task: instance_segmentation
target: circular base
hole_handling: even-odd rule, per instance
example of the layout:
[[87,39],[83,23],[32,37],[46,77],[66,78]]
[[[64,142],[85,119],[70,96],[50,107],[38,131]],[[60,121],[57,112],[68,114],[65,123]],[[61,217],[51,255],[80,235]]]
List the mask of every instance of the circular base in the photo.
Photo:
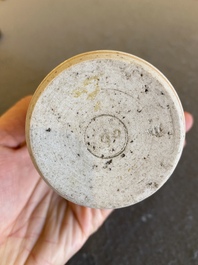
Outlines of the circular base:
[[114,51],[97,51],[79,55],[67,60],[52,71],[41,84],[34,95],[28,112],[26,129],[28,147],[33,160],[38,170],[45,180],[55,191],[68,200],[81,205],[97,208],[118,208],[134,204],[148,197],[160,188],[171,175],[177,164],[182,151],[185,135],[185,128],[183,110],[177,94],[169,82],[158,70],[148,63],[132,55]]

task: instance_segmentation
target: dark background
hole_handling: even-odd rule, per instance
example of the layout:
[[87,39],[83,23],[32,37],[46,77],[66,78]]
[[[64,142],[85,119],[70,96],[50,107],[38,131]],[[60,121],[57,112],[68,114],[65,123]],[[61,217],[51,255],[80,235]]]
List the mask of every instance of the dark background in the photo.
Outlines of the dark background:
[[100,229],[89,239],[85,245],[67,264],[72,265],[132,265],[159,265],[173,265],[178,264],[191,265],[198,264],[198,159],[198,128],[196,123],[198,107],[198,0],[192,0],[105,0],[64,0],[53,1],[49,0],[35,1],[19,0],[0,1],[0,29],[2,33],[0,40],[0,114],[19,99],[24,96],[33,93],[46,74],[65,59],[82,52],[99,49],[112,49],[132,53],[150,62],[163,72],[176,89],[185,109],[194,114],[195,126],[187,137],[187,145],[184,150],[182,157],[174,173],[167,183],[156,193],[151,197],[136,205],[115,211]]

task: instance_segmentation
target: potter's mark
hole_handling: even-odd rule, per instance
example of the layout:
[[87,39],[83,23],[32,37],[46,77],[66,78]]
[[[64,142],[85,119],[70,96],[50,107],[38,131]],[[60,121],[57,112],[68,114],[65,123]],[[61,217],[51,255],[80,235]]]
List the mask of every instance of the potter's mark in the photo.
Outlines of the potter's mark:
[[118,118],[112,115],[103,114],[95,117],[91,119],[91,120],[86,128],[84,138],[87,149],[90,153],[99,158],[105,159],[112,158],[119,155],[125,150],[128,140],[128,131],[124,123]]

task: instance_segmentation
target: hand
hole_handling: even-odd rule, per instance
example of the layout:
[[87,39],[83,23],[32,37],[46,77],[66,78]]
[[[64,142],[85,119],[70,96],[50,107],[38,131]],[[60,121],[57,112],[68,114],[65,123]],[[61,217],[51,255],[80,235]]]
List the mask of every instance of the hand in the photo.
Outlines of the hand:
[[[31,97],[26,97],[19,102],[0,118],[0,260],[2,265],[11,265],[36,264],[40,265],[59,264],[63,264],[80,249],[91,234],[97,230],[111,212],[111,210],[106,210],[92,209],[76,205],[62,198],[58,195],[44,182],[35,169],[30,159],[25,143],[25,118],[27,110]],[[185,113],[186,127],[187,132],[192,127],[193,121],[191,114]]]

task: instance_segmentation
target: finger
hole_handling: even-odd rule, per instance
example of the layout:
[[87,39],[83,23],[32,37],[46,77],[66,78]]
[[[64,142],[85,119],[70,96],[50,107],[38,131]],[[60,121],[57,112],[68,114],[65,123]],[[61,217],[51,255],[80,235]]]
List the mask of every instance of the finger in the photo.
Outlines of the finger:
[[[192,128],[193,124],[194,120],[193,122],[193,117],[190,113],[186,112],[184,112],[185,119],[186,131],[187,132]],[[186,145],[186,139],[184,145],[185,147]]]
[[6,147],[15,148],[21,145],[25,140],[25,120],[27,111],[31,98],[31,96],[27,96],[18,102],[4,114],[0,117],[0,145]]
[[186,128],[186,132],[187,132],[192,128],[193,124],[193,117],[190,113],[186,112],[184,113],[185,117]]

